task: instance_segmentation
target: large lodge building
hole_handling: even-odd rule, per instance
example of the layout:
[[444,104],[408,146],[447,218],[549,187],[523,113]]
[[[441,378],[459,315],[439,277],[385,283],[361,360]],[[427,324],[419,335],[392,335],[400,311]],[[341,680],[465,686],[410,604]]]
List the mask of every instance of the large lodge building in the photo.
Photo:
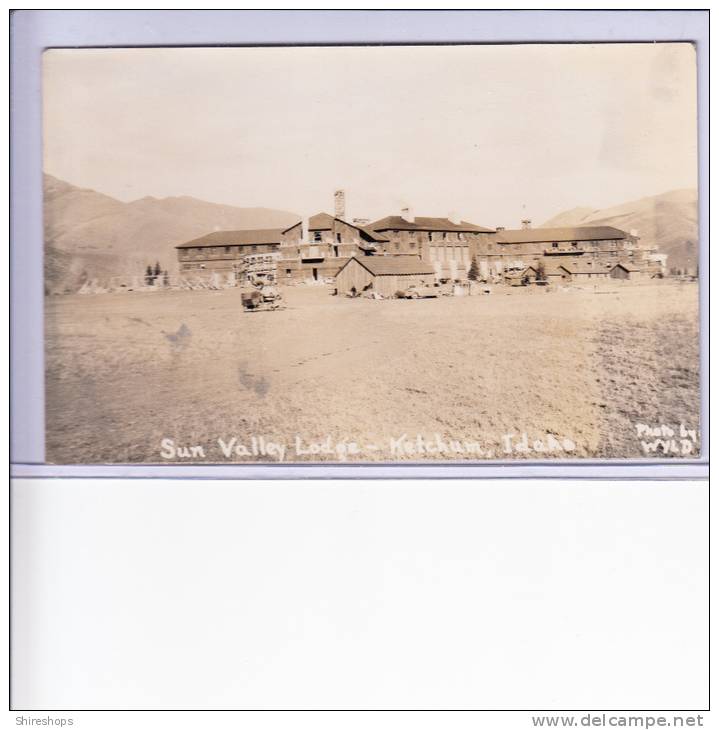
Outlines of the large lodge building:
[[407,208],[398,216],[389,216],[373,222],[355,218],[352,223],[344,219],[344,193],[335,193],[335,216],[320,212],[285,229],[218,231],[177,246],[180,276],[187,277],[223,274],[242,278],[253,272],[261,272],[280,283],[319,281],[334,277],[351,258],[374,257],[412,257],[430,266],[439,281],[466,281],[474,259],[480,280],[528,283],[532,281],[563,281],[609,278],[628,279],[647,278],[663,274],[665,257],[652,248],[641,244],[637,234],[609,226],[590,226],[555,228],[531,228],[530,221],[524,221],[521,229],[488,228],[454,218],[414,217]]

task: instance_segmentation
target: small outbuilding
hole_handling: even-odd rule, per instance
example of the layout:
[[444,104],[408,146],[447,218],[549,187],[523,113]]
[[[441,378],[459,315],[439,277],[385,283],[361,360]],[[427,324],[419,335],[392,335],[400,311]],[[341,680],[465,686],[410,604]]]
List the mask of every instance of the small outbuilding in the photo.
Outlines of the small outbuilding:
[[593,265],[597,262],[591,261],[574,261],[561,264],[565,269],[571,273],[571,278],[572,282],[581,282],[587,280],[589,281],[598,279],[605,280],[609,278],[609,270],[606,268],[602,268],[598,263],[597,266]]
[[335,280],[338,295],[360,295],[364,292],[371,291],[387,298],[394,297],[397,292],[405,290],[411,285],[422,286],[434,285],[435,279],[435,271],[432,265],[424,262],[417,256],[401,256],[368,256],[360,258],[351,257],[338,272]]
[[570,282],[572,278],[572,272],[563,265],[553,266],[546,265],[545,268],[544,275],[547,282],[552,283],[564,282],[565,283]]
[[523,286],[537,282],[539,278],[537,269],[533,266],[529,266],[522,270],[511,271],[505,274],[505,282],[511,286]]
[[628,263],[618,263],[610,269],[609,276],[614,279],[625,280],[635,280],[641,278],[643,273],[640,268]]

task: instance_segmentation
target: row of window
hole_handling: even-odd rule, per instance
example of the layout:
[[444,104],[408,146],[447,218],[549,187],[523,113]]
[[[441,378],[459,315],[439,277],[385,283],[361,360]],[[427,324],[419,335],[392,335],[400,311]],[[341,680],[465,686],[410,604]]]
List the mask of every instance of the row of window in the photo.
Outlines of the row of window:
[[[323,242],[322,232],[316,231],[313,235],[313,242]],[[342,234],[338,232],[335,235],[335,239],[336,243],[342,243]]]
[[[566,249],[577,250],[590,246],[596,247],[602,244],[616,248],[620,247],[616,241],[571,241],[566,242],[551,242],[551,249],[558,250]],[[545,248],[548,242],[539,242],[533,243],[528,243],[501,244],[500,249],[504,251],[511,251],[518,252],[523,250],[528,251],[528,246],[533,245],[539,250]],[[487,243],[486,246],[487,251],[495,251],[494,243]],[[629,245],[622,248],[629,249]]]
[[[315,231],[312,235],[313,242],[320,243],[324,241],[322,231]],[[339,244],[343,242],[341,233],[337,232],[335,235],[334,241]],[[358,239],[356,236],[351,238],[350,243],[356,243]]]
[[203,255],[217,255],[222,254],[256,252],[274,251],[279,249],[279,244],[258,244],[254,245],[207,247],[198,247],[182,249],[188,255],[200,256]]
[[[232,253],[239,253],[249,250],[253,252],[272,250],[276,250],[280,244],[259,244],[253,245],[214,247],[200,247],[183,249],[189,255]],[[557,249],[567,247],[574,249],[579,249],[579,241],[562,242],[551,242],[551,249]],[[429,242],[442,241],[448,240],[446,232],[429,232]],[[583,246],[590,245],[596,246],[603,242],[616,247],[617,243],[613,241],[608,242],[592,241],[582,242]],[[323,243],[322,232],[318,231],[313,233],[313,241],[317,243]],[[342,243],[342,233],[336,233],[335,238],[336,243]],[[460,232],[455,240],[466,241],[465,235]],[[408,231],[411,239],[416,238],[416,231]],[[412,249],[416,248],[416,241],[410,240],[409,244]],[[395,240],[394,245],[395,249],[399,251],[400,243]],[[495,246],[491,243],[487,243],[487,249],[491,251]],[[514,244],[518,246],[523,246],[526,244]],[[400,232],[394,230],[394,235]]]
[[552,242],[552,248],[563,248],[568,246],[575,249],[581,246],[583,247],[592,246],[596,247],[603,244],[616,247],[621,243],[628,243],[623,241],[619,242],[615,240],[599,241],[601,240],[590,240],[588,241],[583,241],[579,242],[575,241],[560,242]]
[[468,247],[433,246],[429,247],[430,261],[457,261],[467,264],[470,259]]
[[[433,232],[431,231],[427,233],[429,242],[452,240],[466,241],[467,240],[464,233]],[[417,234],[422,232],[414,231],[407,231],[408,236],[411,238],[416,238]],[[388,234],[395,236],[401,233],[400,231],[392,231]],[[452,236],[457,236],[454,239],[450,238]]]
[[[453,240],[465,241],[467,240],[464,233],[458,233],[458,234],[443,232],[428,232],[428,241]],[[315,231],[313,234],[313,242],[323,243],[323,235],[321,231]],[[335,235],[335,243],[342,243],[342,234],[338,232]],[[416,238],[418,231],[407,231],[410,238]],[[400,234],[400,231],[390,231],[390,235],[396,236]],[[453,235],[457,235],[454,240],[447,237]]]

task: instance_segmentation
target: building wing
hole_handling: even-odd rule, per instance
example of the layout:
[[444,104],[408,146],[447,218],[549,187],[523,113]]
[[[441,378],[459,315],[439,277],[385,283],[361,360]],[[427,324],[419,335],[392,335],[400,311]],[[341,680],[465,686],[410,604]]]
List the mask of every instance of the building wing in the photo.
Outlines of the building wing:
[[179,245],[174,248],[180,249],[225,246],[276,244],[282,243],[282,229],[258,229],[256,230],[217,231]]
[[497,231],[496,238],[497,243],[530,243],[605,240],[622,240],[627,237],[625,231],[609,226],[588,226],[582,227],[546,228],[508,229]]

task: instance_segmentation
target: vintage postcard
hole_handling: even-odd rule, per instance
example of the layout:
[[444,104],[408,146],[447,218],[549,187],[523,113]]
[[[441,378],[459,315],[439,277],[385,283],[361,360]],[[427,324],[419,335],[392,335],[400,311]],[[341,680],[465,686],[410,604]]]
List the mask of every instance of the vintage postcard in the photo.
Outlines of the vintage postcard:
[[47,50],[43,58],[46,461],[61,464],[161,463],[423,462],[698,458],[701,446],[700,419],[696,57],[690,43],[420,46],[78,49]]

